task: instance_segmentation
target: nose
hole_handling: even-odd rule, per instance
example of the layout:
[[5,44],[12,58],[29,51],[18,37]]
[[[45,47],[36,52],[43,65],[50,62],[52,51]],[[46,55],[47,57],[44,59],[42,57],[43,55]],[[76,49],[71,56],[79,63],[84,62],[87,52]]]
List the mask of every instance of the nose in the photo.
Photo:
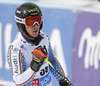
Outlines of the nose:
[[33,24],[35,25],[31,27],[34,29],[39,29],[40,26],[38,24]]
[[32,26],[36,28],[40,26],[38,24],[34,24],[34,25]]

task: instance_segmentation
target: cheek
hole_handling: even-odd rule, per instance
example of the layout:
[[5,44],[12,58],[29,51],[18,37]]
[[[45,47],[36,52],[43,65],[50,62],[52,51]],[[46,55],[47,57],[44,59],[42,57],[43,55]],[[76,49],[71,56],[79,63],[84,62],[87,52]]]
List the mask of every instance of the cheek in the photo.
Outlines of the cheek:
[[26,30],[29,34],[33,31],[31,29],[26,29]]

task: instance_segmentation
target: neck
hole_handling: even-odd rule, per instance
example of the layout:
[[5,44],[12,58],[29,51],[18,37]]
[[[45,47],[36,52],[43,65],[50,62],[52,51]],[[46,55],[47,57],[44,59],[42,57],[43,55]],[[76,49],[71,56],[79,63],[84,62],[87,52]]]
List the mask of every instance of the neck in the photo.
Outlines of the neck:
[[37,36],[39,37],[33,37],[35,38],[31,37],[33,38],[28,37],[25,33],[21,33],[25,40],[29,43],[37,45],[39,44],[43,37],[40,35]]

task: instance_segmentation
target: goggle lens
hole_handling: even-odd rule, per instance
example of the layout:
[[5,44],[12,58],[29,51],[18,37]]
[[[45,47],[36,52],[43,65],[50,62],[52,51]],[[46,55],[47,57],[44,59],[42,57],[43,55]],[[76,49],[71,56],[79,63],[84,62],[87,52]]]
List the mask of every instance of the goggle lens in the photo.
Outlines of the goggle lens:
[[40,15],[37,17],[26,17],[25,20],[25,25],[28,26],[33,26],[35,22],[39,22],[38,23],[40,26],[42,22],[42,19]]

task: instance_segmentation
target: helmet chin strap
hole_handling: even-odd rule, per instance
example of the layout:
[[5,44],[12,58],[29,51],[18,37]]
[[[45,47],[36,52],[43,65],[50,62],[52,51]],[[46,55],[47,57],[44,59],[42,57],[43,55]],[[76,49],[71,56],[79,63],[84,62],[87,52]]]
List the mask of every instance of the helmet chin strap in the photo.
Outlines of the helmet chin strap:
[[[27,33],[23,32],[22,34],[28,39],[31,40],[33,40],[37,37],[33,37],[31,36]],[[39,35],[39,34],[38,33],[38,35]]]
[[31,38],[26,35],[25,32],[23,33],[21,33],[23,37],[24,37],[26,41],[32,44],[38,45],[41,40],[43,37],[40,35],[39,35],[36,37]]

